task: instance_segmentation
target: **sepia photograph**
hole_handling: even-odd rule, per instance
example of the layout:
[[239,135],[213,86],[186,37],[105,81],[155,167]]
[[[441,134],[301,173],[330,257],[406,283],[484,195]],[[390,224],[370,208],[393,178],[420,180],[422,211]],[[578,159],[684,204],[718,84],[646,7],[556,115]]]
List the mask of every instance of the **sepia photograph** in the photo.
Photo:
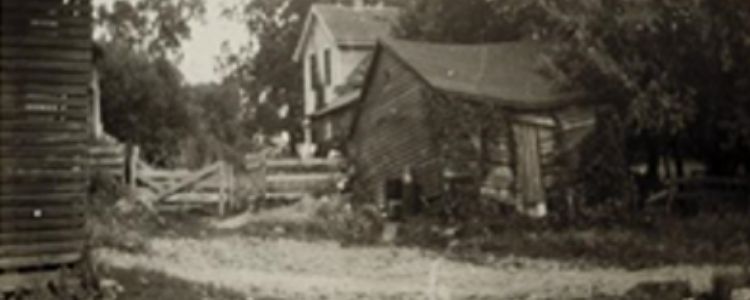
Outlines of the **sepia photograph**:
[[0,0],[0,300],[710,300],[750,300],[750,0]]

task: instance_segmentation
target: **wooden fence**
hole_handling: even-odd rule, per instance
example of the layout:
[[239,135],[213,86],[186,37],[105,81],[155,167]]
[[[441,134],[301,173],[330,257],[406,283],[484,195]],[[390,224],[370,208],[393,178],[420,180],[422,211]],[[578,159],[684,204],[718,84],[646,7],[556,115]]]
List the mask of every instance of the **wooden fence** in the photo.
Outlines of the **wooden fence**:
[[252,176],[254,184],[262,197],[269,199],[283,198],[288,199],[297,199],[308,195],[333,191],[337,188],[337,183],[344,179],[343,168],[343,161],[339,159],[324,159],[268,158],[262,155],[252,155],[246,161],[246,168]]
[[217,162],[198,170],[180,169],[161,169],[152,167],[144,162],[137,159],[130,159],[129,181],[132,188],[138,192],[139,199],[147,206],[154,210],[179,210],[198,207],[214,206],[219,215],[224,215],[227,209],[233,207],[236,203],[234,195],[235,185],[234,171],[231,165],[222,161]]
[[651,206],[658,206],[662,203],[668,212],[696,213],[700,211],[723,210],[735,210],[739,209],[750,211],[750,178],[722,177],[695,177],[676,179],[667,182],[665,189],[652,195],[646,202]]

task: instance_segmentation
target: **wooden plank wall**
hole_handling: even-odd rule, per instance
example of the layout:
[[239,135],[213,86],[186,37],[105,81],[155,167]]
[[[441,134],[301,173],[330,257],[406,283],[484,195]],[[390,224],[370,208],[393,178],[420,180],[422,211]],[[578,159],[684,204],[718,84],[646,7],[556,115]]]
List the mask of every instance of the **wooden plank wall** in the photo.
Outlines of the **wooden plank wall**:
[[94,145],[89,148],[90,165],[89,165],[92,175],[96,174],[100,174],[114,177],[114,178],[125,181],[127,165],[127,145],[118,143],[116,144],[104,144]]
[[[552,112],[531,114],[515,115],[512,122],[514,131],[501,134],[508,135],[501,137],[500,144],[491,144],[490,157],[491,171],[483,185],[485,194],[501,200],[508,200],[515,205],[535,203],[542,201],[550,202],[551,198],[563,196],[566,187],[576,180],[575,168],[581,159],[578,153],[581,143],[591,132],[594,126],[593,111],[589,108],[570,107]],[[508,155],[508,149],[513,149],[513,155]],[[511,135],[514,143],[510,143]],[[512,185],[512,190],[507,189]]]
[[[80,259],[85,238],[83,205],[86,199],[88,183],[87,152],[90,130],[90,97],[89,86],[92,69],[91,46],[91,5],[89,0],[2,0],[0,4],[2,20],[0,31],[0,87],[2,95],[0,101],[0,276],[7,276],[17,270],[59,265],[74,262]],[[8,288],[0,285],[0,290]]]
[[422,191],[431,196],[440,193],[440,172],[435,148],[430,138],[430,132],[426,125],[425,84],[410,71],[388,51],[381,51],[375,62],[375,71],[368,94],[364,96],[363,102],[359,103],[361,112],[355,121],[356,131],[350,144],[350,155],[354,156],[358,172],[358,179],[378,198],[382,198],[382,184],[388,179],[401,178],[405,167],[409,167],[413,172],[417,180],[423,187]]
[[541,145],[540,141],[539,130],[538,126],[520,123],[513,124],[513,132],[516,144],[516,153],[517,157],[516,164],[516,179],[517,189],[523,205],[530,205],[545,202],[545,191],[542,179]]

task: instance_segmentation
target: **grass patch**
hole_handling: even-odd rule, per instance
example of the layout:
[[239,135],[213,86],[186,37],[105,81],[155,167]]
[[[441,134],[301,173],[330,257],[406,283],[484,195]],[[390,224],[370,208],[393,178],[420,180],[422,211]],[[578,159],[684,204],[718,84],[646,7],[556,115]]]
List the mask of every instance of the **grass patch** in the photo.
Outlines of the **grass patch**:
[[517,216],[505,216],[498,220],[467,222],[455,227],[454,234],[430,220],[414,219],[406,222],[398,243],[433,248],[443,248],[450,244],[457,256],[473,260],[480,259],[489,254],[496,256],[514,255],[536,258],[547,258],[571,261],[584,261],[604,266],[613,266],[636,269],[681,263],[694,264],[750,264],[750,219],[745,214],[732,215],[704,215],[688,219],[674,218],[656,218],[571,225],[547,220],[532,220]]
[[307,241],[322,240],[335,240],[345,244],[370,244],[375,242],[380,226],[378,218],[372,210],[349,206],[343,196],[337,195],[329,195],[318,198],[309,197],[285,206],[271,208],[253,213],[247,218],[246,223],[237,229],[221,230],[218,231],[233,234],[238,232],[245,235],[268,238],[281,237]]
[[[469,218],[453,224],[446,224],[438,218],[424,217],[409,217],[402,223],[396,241],[398,245],[413,246],[442,251],[450,247],[455,258],[481,263],[489,257],[517,256],[552,259],[634,269],[680,264],[716,264],[725,265],[750,264],[750,218],[744,214],[706,214],[688,218],[661,216],[624,216],[594,219],[572,223],[553,219],[533,219],[506,212],[494,214],[471,214]],[[288,206],[257,212],[247,224],[238,229],[241,234],[270,238],[279,237],[307,240],[335,240],[347,245],[365,245],[379,242],[382,231],[382,220],[373,209],[347,207],[345,199],[332,198],[327,200],[311,199]]]

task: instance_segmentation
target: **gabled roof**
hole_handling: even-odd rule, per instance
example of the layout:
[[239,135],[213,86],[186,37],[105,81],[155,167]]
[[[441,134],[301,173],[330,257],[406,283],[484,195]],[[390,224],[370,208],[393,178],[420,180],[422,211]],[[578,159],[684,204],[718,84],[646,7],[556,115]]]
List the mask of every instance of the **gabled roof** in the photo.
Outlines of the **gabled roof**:
[[358,8],[347,6],[327,4],[314,4],[311,9],[306,19],[302,33],[294,52],[293,59],[297,62],[302,51],[306,44],[313,26],[314,22],[319,22],[322,27],[328,32],[335,41],[337,45],[348,46],[374,46],[378,38],[389,35],[393,26],[397,21],[399,10],[393,7],[371,6],[366,6]]
[[352,90],[334,99],[329,105],[324,108],[314,112],[310,116],[313,118],[318,118],[330,114],[334,112],[339,111],[355,103],[359,100],[361,91],[358,89]]
[[540,43],[530,42],[514,42],[474,45],[440,44],[389,39],[382,39],[377,51],[388,50],[433,88],[447,92],[460,94],[472,98],[492,101],[511,108],[524,109],[543,109],[555,107],[577,98],[580,94],[561,91],[557,82],[548,71],[552,63],[546,54],[549,49]]
[[326,107],[313,113],[311,117],[315,118],[323,116],[350,106],[358,101],[360,97],[360,93],[368,70],[373,58],[372,52],[360,61],[360,62],[351,72],[347,77],[345,84],[337,88],[336,92],[339,96],[336,98]]

